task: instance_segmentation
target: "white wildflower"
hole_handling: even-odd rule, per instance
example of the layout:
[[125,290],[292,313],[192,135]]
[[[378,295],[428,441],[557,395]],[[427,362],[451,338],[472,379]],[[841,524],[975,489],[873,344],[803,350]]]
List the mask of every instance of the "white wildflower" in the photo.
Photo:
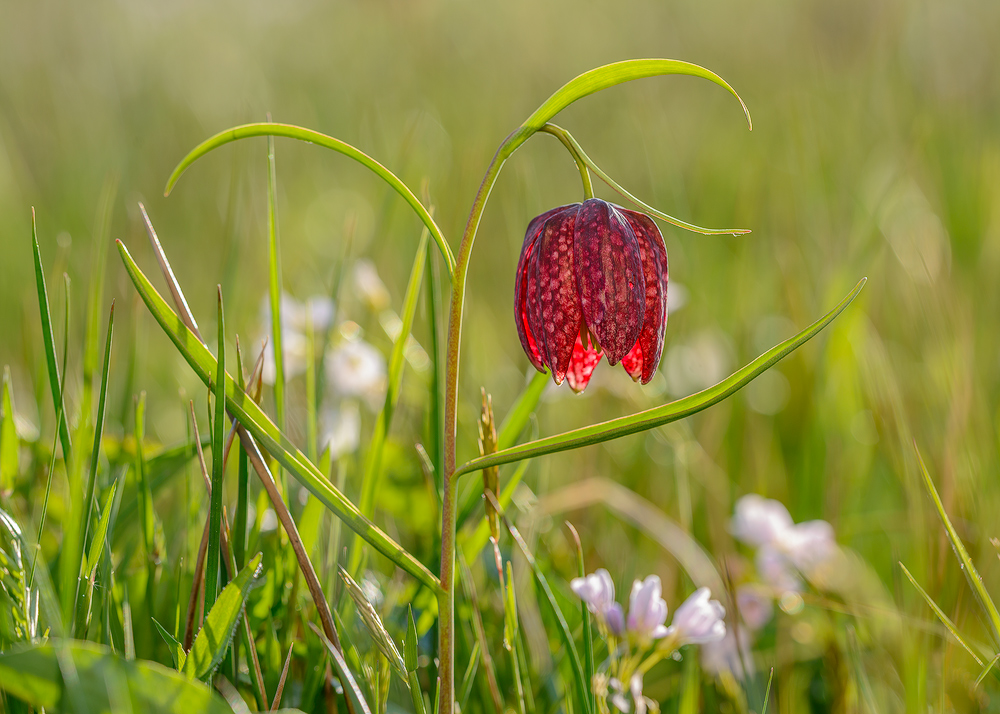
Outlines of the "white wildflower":
[[352,341],[345,341],[326,355],[324,365],[328,383],[339,397],[359,397],[365,399],[372,408],[377,408],[385,394],[387,373],[386,360],[380,351],[368,343],[359,339]]
[[787,509],[778,501],[764,498],[755,494],[748,494],[737,501],[730,529],[734,537],[751,546],[758,547],[772,544],[780,540],[793,525],[792,519]]
[[337,407],[325,409],[321,418],[322,429],[320,437],[320,449],[325,450],[329,448],[333,461],[343,455],[354,452],[360,444],[361,420],[358,404],[355,400],[343,400]]
[[606,569],[602,568],[582,578],[574,578],[570,584],[571,588],[576,595],[588,605],[588,609],[614,634],[621,635],[624,629],[624,619],[621,607],[615,600],[615,590],[613,580]]
[[629,609],[627,624],[629,630],[637,639],[641,643],[647,644],[651,641],[665,637],[667,633],[667,629],[664,624],[667,616],[667,605],[662,596],[662,587],[659,577],[655,575],[650,575],[643,581],[635,580],[630,594]]
[[678,638],[678,646],[686,644],[704,644],[721,640],[725,636],[726,630],[724,621],[725,609],[718,600],[710,600],[710,590],[706,587],[701,587],[680,605],[675,612],[671,626],[667,630],[667,635]]

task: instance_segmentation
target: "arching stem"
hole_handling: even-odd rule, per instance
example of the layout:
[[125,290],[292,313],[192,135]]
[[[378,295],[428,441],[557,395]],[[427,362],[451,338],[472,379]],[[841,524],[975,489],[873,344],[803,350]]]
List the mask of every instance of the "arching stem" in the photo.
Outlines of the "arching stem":
[[580,173],[583,186],[583,190],[585,199],[589,199],[594,198],[593,186],[585,155],[583,155],[578,143],[575,141],[568,131],[552,123],[547,123],[542,127],[541,131],[552,135],[558,139],[570,153],[574,160]]

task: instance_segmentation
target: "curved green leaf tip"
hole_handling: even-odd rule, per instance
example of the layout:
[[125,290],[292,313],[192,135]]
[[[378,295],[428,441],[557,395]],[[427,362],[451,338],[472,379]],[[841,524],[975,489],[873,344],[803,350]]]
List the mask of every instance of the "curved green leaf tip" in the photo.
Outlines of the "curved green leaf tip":
[[739,101],[748,122],[748,127],[752,132],[752,120],[746,104],[731,85],[715,73],[699,65],[678,60],[664,59],[632,59],[609,64],[583,73],[566,84],[549,97],[521,126],[531,132],[538,131],[557,114],[572,103],[586,96],[625,82],[648,77],[678,74],[701,77],[723,87]]
[[315,144],[338,152],[360,163],[381,178],[408,203],[430,232],[448,267],[449,277],[454,274],[455,258],[442,232],[427,209],[406,184],[387,168],[373,158],[350,144],[316,131],[293,125],[269,122],[258,122],[234,127],[218,133],[204,141],[187,154],[176,167],[167,181],[164,193],[167,197],[185,170],[198,159],[218,147],[243,138],[266,136],[277,136],[295,139]]

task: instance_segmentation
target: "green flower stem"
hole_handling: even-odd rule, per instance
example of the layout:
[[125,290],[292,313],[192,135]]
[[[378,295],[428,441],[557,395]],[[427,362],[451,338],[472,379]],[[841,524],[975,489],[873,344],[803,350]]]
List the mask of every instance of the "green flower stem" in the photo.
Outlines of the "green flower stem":
[[552,135],[558,139],[570,153],[574,160],[580,173],[583,186],[583,190],[585,199],[590,199],[594,198],[594,191],[588,167],[584,157],[582,151],[578,151],[579,145],[565,129],[550,123],[542,127],[541,131]]
[[452,295],[446,353],[445,420],[445,455],[443,493],[441,551],[439,605],[440,714],[454,714],[454,591],[457,497],[456,458],[458,391],[461,335],[467,275],[472,249],[485,206],[502,167],[506,161],[536,130],[522,126],[507,137],[496,153],[484,177],[474,201],[458,252],[452,283]]

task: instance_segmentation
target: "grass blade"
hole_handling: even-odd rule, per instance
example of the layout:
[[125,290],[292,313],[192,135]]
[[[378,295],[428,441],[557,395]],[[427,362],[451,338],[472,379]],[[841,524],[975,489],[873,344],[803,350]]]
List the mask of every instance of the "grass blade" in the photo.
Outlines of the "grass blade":
[[140,523],[144,548],[150,563],[154,561],[155,541],[155,515],[153,509],[153,500],[145,462],[143,444],[145,436],[145,414],[146,396],[145,392],[141,392],[135,399],[135,413],[134,430],[135,448],[134,467],[136,472],[139,495]]
[[309,623],[312,630],[321,640],[325,646],[340,680],[343,684],[345,695],[351,703],[356,714],[371,714],[371,711],[357,682],[347,665],[343,655],[314,623]]
[[217,286],[218,332],[218,358],[214,381],[215,410],[212,455],[213,464],[209,524],[209,534],[205,578],[205,594],[206,610],[210,610],[216,601],[220,572],[223,481],[224,476],[225,428],[227,421],[225,417],[225,329],[223,299],[221,286]]
[[502,464],[603,442],[640,432],[688,417],[725,399],[741,389],[758,376],[812,338],[828,325],[853,301],[867,281],[863,279],[835,308],[801,332],[768,350],[743,368],[717,384],[693,395],[645,411],[500,450],[494,454],[473,459],[458,468],[455,475],[478,471],[488,466]]
[[[273,423],[249,396],[239,391],[234,381],[227,374],[225,382],[228,407],[250,434],[304,486],[352,529],[392,562],[421,581],[435,592],[440,590],[439,580],[412,555],[361,514],[357,507],[329,482],[319,470]],[[211,375],[217,370],[217,362],[205,345],[195,336],[181,318],[170,308],[138,267],[123,244],[118,242],[119,251],[131,279],[150,312],[198,377],[207,385],[213,384]]]
[[503,714],[504,710],[503,698],[498,685],[495,666],[491,655],[479,606],[480,600],[471,573],[464,558],[459,558],[459,573],[468,604],[472,611],[471,622],[486,676],[489,690],[496,714]]
[[199,158],[220,146],[242,138],[265,136],[281,136],[319,145],[336,151],[360,163],[380,177],[409,204],[430,232],[447,264],[449,280],[455,269],[455,258],[443,234],[431,215],[411,190],[400,179],[374,159],[347,143],[315,131],[292,125],[268,122],[261,122],[234,127],[214,135],[193,149],[176,167],[168,180],[165,191],[167,196],[184,171]]
[[[285,380],[283,342],[281,312],[281,299],[282,289],[277,224],[276,167],[273,135],[267,135],[267,155],[268,177],[267,183],[268,199],[268,279],[271,332],[276,371],[274,390],[277,425],[280,429],[285,430]],[[280,471],[277,476],[281,482]]]
[[224,589],[205,618],[204,625],[196,637],[182,669],[187,675],[197,679],[205,679],[221,662],[232,638],[249,594],[262,571],[262,554],[257,554],[248,564]]
[[404,355],[406,343],[410,336],[416,311],[426,258],[428,234],[426,229],[422,231],[406,290],[402,310],[402,326],[393,346],[388,366],[388,384],[384,405],[377,418],[375,429],[369,444],[366,455],[363,480],[363,490],[359,505],[361,512],[369,518],[373,515],[380,477],[383,449],[395,408],[398,401],[405,364]]
[[[38,242],[34,209],[32,209],[32,238],[36,285],[49,381],[54,410],[58,413],[63,407],[63,397],[51,318],[51,314]],[[64,460],[68,463],[71,457],[71,445],[69,431],[64,419],[58,426],[59,439],[63,450]]]
[[158,632],[170,651],[171,656],[175,669],[181,671],[185,663],[187,654],[184,650],[182,644],[154,618],[152,618],[153,623]]
[[[593,634],[591,616],[588,606],[585,602],[581,602],[581,616],[583,632],[584,662],[584,673],[588,682],[593,683],[595,671],[595,664],[593,648]],[[566,526],[570,531],[577,551],[578,575],[581,579],[586,577],[586,572],[581,539],[576,529],[570,522],[566,520]],[[591,710],[596,711],[597,703],[591,687]]]
[[[587,714],[592,714],[590,688],[585,676],[583,666],[569,627],[544,574],[516,527],[504,515],[503,520],[508,530],[522,552],[557,621],[560,637],[568,655],[575,682],[581,710]],[[499,503],[494,504],[500,510]]]
[[[97,416],[95,424],[90,470],[84,500],[84,515],[81,545],[85,544],[88,536],[96,485],[96,478],[99,465],[106,413],[108,383],[110,371],[110,362],[113,337],[114,311],[114,301],[112,301],[106,333],[106,341]],[[88,557],[88,565],[93,564],[93,560]]]
[[118,484],[117,479],[112,484],[106,497],[105,504],[102,510],[100,519],[89,550],[87,562],[90,578],[94,577],[106,541]]
[[[233,536],[233,546],[235,562],[238,569],[242,569],[245,563],[245,554],[247,535],[248,501],[249,471],[246,453],[241,448],[238,457],[238,488],[237,505]],[[236,343],[237,373],[239,390],[245,392],[246,388],[240,343],[237,336]]]
[[0,494],[8,494],[13,491],[19,471],[19,439],[16,429],[12,381],[9,366],[4,366],[2,382],[0,389]]
[[938,618],[950,632],[955,639],[973,658],[980,666],[984,665],[982,661],[960,634],[955,624],[930,596],[919,584],[904,565],[900,562],[900,567],[913,586],[923,598]]
[[920,453],[914,444],[917,457],[925,485],[946,530],[949,539],[967,577],[982,606],[988,615],[996,637],[1000,642],[1000,613],[986,590],[981,577],[970,557],[961,539],[958,535],[947,514]]
[[[490,526],[487,518],[482,518],[471,535],[462,539],[462,550],[465,557],[471,561],[486,545],[490,537]],[[498,498],[498,502],[502,508],[506,508],[510,503],[514,493],[532,461],[527,459],[520,462],[514,472],[508,480]],[[480,498],[481,491],[477,489],[474,493],[475,498]]]
[[991,661],[987,663],[983,670],[977,678],[975,683],[975,687],[978,688],[987,675],[991,672],[997,663],[1000,662],[1000,653],[998,653]]
[[445,379],[445,363],[442,356],[441,327],[440,323],[442,306],[441,283],[438,264],[432,255],[433,248],[428,244],[426,249],[428,266],[427,289],[427,307],[430,337],[430,353],[432,365],[432,375],[430,388],[429,429],[431,436],[429,442],[432,448],[431,461],[434,466],[434,479],[439,501],[443,482],[444,454],[445,446],[443,394]]

